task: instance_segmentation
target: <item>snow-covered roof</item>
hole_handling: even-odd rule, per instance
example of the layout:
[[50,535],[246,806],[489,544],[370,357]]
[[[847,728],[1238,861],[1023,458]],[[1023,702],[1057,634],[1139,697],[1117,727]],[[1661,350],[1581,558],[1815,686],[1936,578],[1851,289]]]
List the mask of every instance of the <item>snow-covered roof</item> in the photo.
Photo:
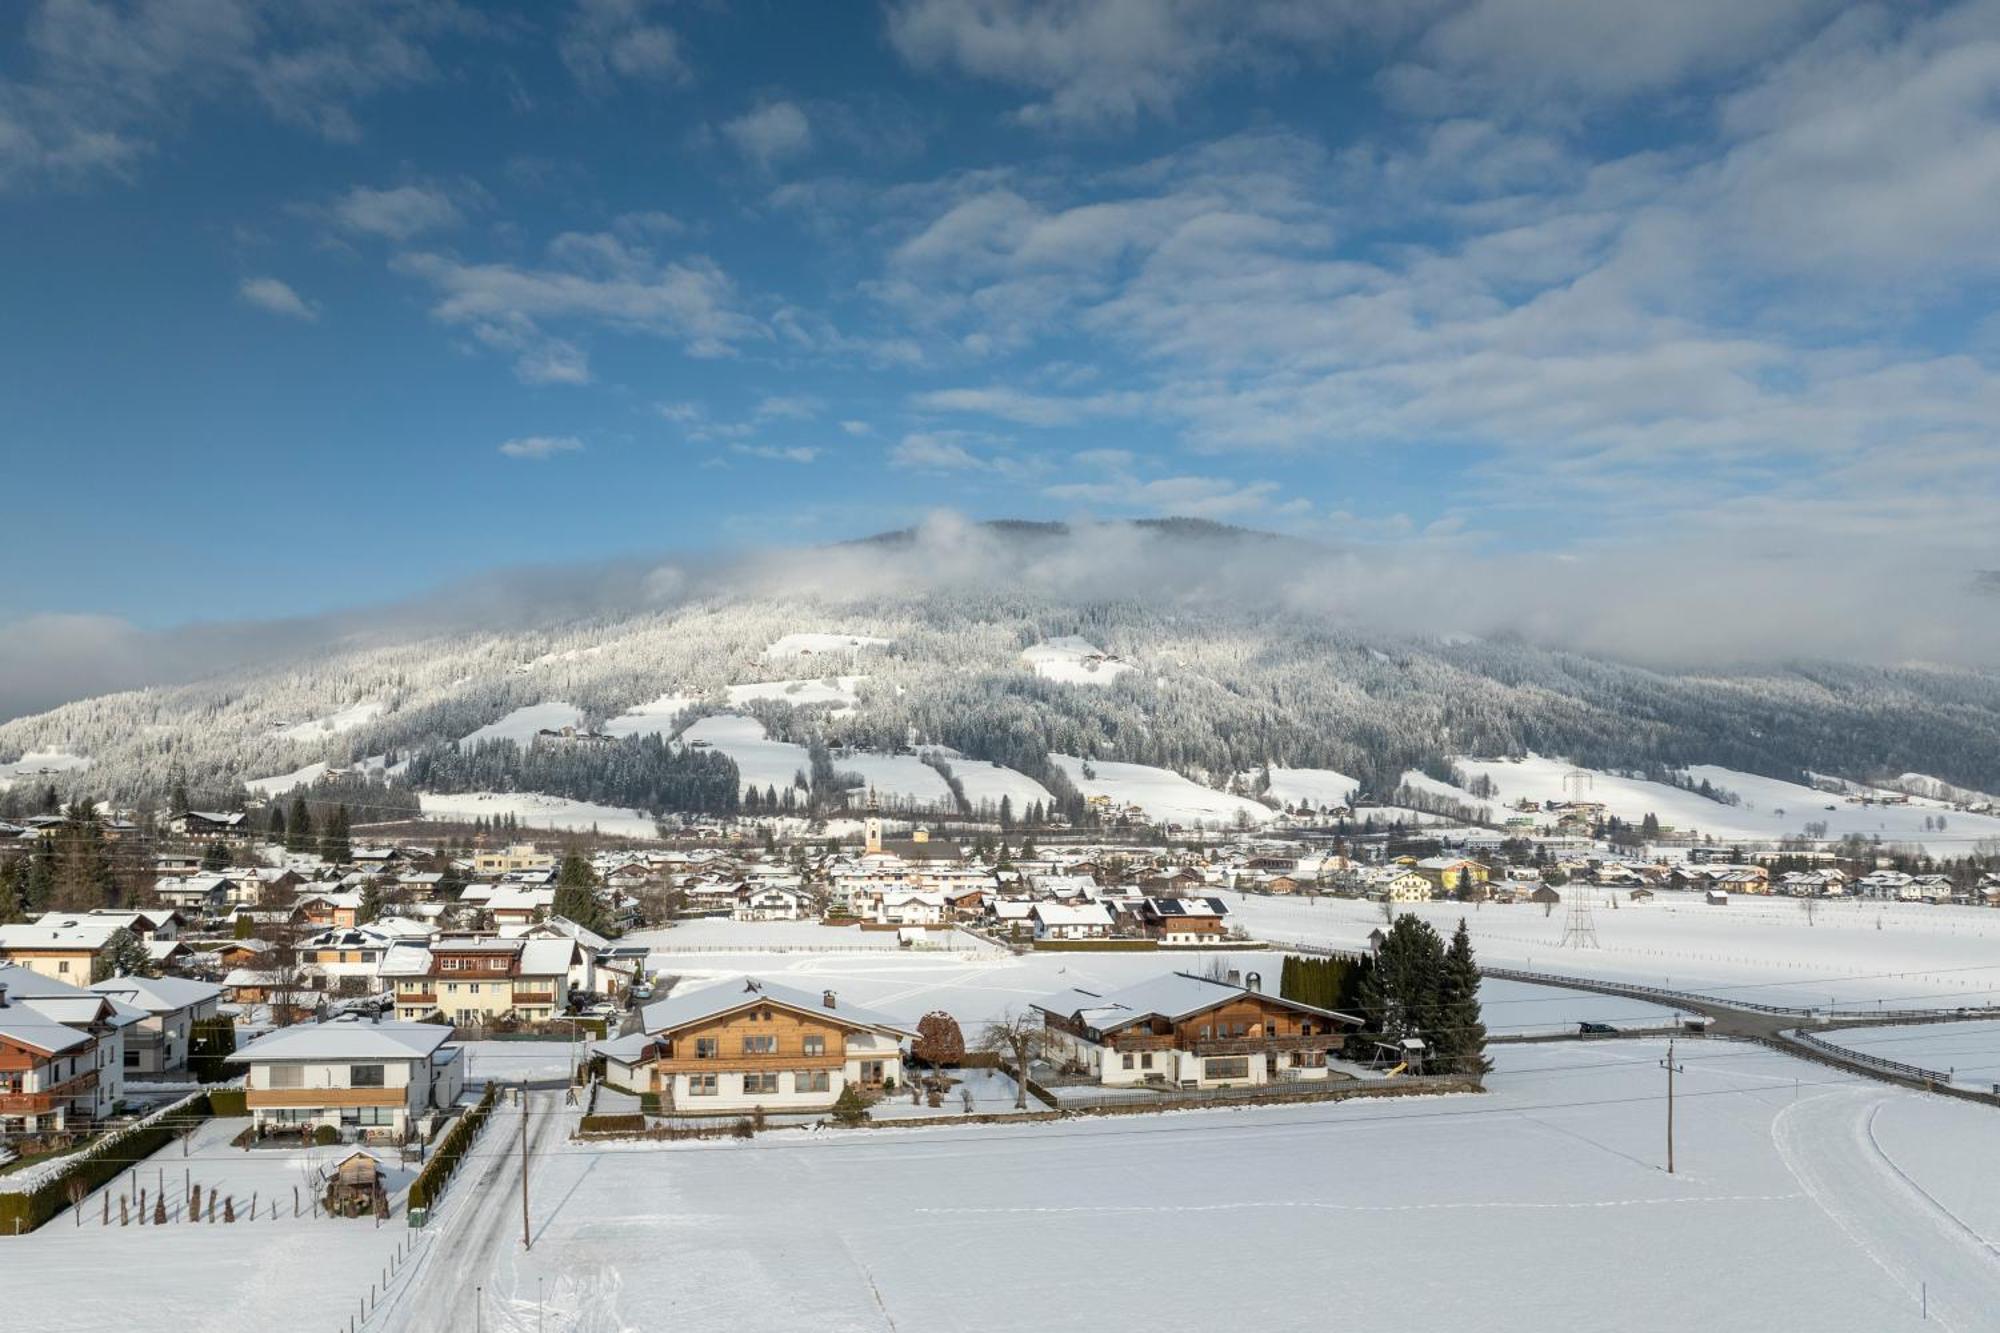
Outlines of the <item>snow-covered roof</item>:
[[1039,903],[1034,905],[1033,913],[1043,924],[1051,926],[1111,926],[1113,919],[1109,909],[1099,904],[1072,905],[1056,903]]
[[219,999],[221,992],[218,986],[205,982],[173,977],[118,977],[92,983],[88,989],[154,1013],[170,1012]]
[[58,1054],[90,1043],[91,1037],[33,1008],[11,1003],[0,1009],[0,1039],[25,1046],[48,1055]]
[[897,1020],[840,1000],[834,992],[817,995],[789,987],[747,978],[716,983],[672,996],[644,1007],[641,1024],[647,1033],[660,1034],[751,1004],[774,1003],[858,1027],[871,1028],[900,1035],[912,1035],[911,1030]]
[[101,949],[120,927],[116,922],[93,920],[87,915],[56,916],[52,923],[49,918],[32,925],[20,924],[0,926],[0,949],[49,949],[54,948]]
[[401,1022],[338,1021],[277,1029],[227,1057],[231,1063],[302,1060],[327,1061],[426,1060],[451,1037],[451,1028],[441,1025]]
[[1113,1030],[1155,1015],[1174,1022],[1248,994],[1293,1009],[1338,1019],[1360,1026],[1361,1019],[1239,986],[1176,971],[1108,994],[1074,988],[1035,1004],[1035,1008],[1064,1017],[1080,1016],[1086,1025],[1101,1031]]

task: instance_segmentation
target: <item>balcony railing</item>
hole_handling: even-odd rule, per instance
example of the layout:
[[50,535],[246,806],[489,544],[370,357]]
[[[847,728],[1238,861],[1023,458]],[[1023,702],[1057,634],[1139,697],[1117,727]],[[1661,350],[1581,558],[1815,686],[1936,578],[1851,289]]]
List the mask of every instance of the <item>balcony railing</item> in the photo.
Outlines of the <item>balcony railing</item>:
[[531,992],[515,991],[512,996],[512,1001],[516,1006],[527,1005],[553,1005],[555,1001],[555,996],[553,992]]
[[248,1108],[396,1107],[407,1105],[408,1088],[360,1088],[246,1089],[246,1104]]
[[1263,1052],[1335,1050],[1343,1044],[1344,1038],[1333,1033],[1308,1036],[1250,1037],[1203,1040],[1194,1043],[1192,1049],[1197,1056],[1252,1054]]
[[90,1071],[40,1091],[0,1094],[0,1114],[17,1115],[38,1115],[53,1112],[58,1105],[76,1100],[94,1091],[98,1076],[96,1071]]
[[793,1069],[839,1069],[845,1065],[845,1055],[834,1053],[812,1055],[785,1053],[748,1055],[725,1052],[712,1057],[698,1057],[691,1054],[664,1057],[658,1060],[655,1067],[664,1072],[732,1072]]
[[1108,1043],[1116,1050],[1136,1052],[1168,1050],[1175,1047],[1175,1038],[1171,1035],[1161,1035],[1146,1033],[1113,1033]]

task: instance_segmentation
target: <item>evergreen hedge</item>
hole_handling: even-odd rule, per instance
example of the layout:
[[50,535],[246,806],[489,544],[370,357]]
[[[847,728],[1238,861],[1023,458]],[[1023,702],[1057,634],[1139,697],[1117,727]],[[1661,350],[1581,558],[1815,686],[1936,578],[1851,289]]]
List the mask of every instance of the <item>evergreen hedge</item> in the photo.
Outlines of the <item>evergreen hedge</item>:
[[89,1192],[102,1187],[141,1159],[161,1150],[173,1141],[179,1131],[211,1114],[208,1096],[198,1096],[157,1121],[114,1134],[80,1151],[67,1166],[31,1191],[0,1193],[0,1235],[13,1235],[37,1229],[69,1206],[69,1182],[80,1177]]
[[406,1208],[428,1208],[434,1203],[490,1114],[497,1092],[497,1085],[489,1083],[479,1102],[455,1121],[432,1151],[431,1155],[410,1188]]

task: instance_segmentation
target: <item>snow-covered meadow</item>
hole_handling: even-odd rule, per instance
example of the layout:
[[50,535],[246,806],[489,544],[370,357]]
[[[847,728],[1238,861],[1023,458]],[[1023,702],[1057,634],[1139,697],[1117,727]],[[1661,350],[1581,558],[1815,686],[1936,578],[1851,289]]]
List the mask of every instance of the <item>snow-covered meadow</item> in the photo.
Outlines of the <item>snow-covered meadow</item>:
[[[1796,898],[1733,895],[1725,906],[1710,906],[1699,895],[1661,892],[1649,902],[1632,903],[1624,892],[1573,885],[1563,887],[1566,903],[1549,911],[1531,904],[1477,906],[1450,902],[1401,905],[1446,932],[1464,917],[1483,964],[1608,979],[1787,1005],[1977,1006],[2000,1002],[2000,912],[1979,908],[1832,900],[1815,900],[1809,912]],[[1384,924],[1381,903],[1335,898],[1277,898],[1223,893],[1235,921],[1260,939],[1362,949],[1370,932]],[[1598,948],[1562,948],[1568,899],[1587,897]]]
[[[437,1241],[474,1238],[459,1266],[421,1275],[467,1298],[478,1287],[483,1328],[738,1330],[770,1324],[827,1329],[1191,1328],[1216,1323],[1268,1330],[1324,1326],[1543,1329],[1986,1329],[2000,1303],[2000,1270],[1986,1245],[2000,1211],[1962,1167],[2000,1154],[2000,1119],[1981,1109],[1850,1079],[1752,1046],[1682,1042],[1676,1175],[1663,1170],[1663,1041],[1504,1047],[1488,1095],[1202,1111],[1038,1124],[773,1133],[753,1140],[659,1146],[567,1143],[540,1157],[531,1183],[533,1250],[521,1250],[510,1189],[448,1204]],[[386,1328],[413,1327],[432,1307],[412,1298],[391,1311]],[[1163,1267],[1162,1257],[1197,1255],[1199,1264]]]

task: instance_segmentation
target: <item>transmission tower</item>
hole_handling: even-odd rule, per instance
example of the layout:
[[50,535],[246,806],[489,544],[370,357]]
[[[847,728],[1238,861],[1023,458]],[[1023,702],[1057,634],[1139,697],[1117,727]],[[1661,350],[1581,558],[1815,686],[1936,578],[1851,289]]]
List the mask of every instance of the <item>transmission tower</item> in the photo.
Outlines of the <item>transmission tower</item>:
[[1580,802],[1586,794],[1594,788],[1594,775],[1583,769],[1573,769],[1564,776],[1562,784],[1566,794],[1572,803]]
[[1578,886],[1571,886],[1563,934],[1559,948],[1595,949],[1600,947],[1588,896]]

